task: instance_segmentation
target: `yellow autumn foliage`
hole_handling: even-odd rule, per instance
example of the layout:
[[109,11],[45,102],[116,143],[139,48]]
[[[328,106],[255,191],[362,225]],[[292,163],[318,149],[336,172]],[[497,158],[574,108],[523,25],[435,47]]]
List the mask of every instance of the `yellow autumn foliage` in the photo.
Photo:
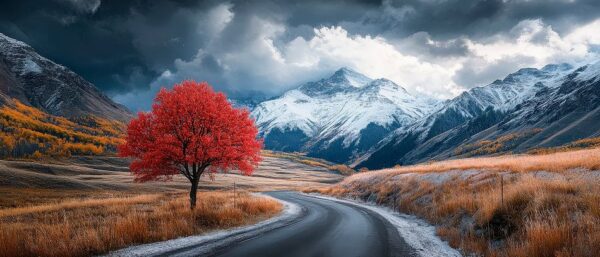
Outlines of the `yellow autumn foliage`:
[[38,109],[24,104],[13,98],[14,105],[5,105],[0,108],[0,157],[29,158],[40,158],[44,156],[58,157],[76,155],[96,155],[114,152],[119,144],[124,142],[123,137],[125,126],[123,122],[105,119],[94,116],[88,116],[71,119],[48,114]]

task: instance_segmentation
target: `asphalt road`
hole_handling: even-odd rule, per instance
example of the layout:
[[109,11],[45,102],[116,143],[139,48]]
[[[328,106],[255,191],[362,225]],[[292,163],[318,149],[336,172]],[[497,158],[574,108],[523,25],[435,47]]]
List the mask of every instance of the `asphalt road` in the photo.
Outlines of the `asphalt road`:
[[379,215],[366,209],[329,200],[312,197],[292,192],[270,192],[270,196],[286,201],[294,203],[302,207],[302,214],[295,220],[286,225],[240,242],[234,243],[217,250],[210,256],[221,257],[284,257],[324,257],[329,256],[338,257],[345,257],[362,256],[367,257],[390,256],[415,256],[414,252],[399,235],[397,229]]

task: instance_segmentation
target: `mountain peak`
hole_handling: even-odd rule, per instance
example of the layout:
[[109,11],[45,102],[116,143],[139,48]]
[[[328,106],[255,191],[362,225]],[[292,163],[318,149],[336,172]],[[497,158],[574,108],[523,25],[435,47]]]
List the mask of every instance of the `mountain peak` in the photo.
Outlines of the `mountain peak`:
[[346,67],[342,67],[335,72],[330,77],[314,82],[308,82],[299,87],[299,90],[304,93],[311,96],[328,96],[343,92],[356,90],[362,88],[373,80],[364,75]]
[[[18,46],[22,47],[31,48],[29,45],[21,41],[9,37],[2,33],[0,33],[0,44],[4,44],[8,43],[10,45],[14,46]],[[3,46],[4,49],[7,46]]]
[[513,84],[520,83],[524,83],[528,81],[536,80],[550,77],[562,74],[573,69],[572,65],[565,63],[558,64],[549,64],[540,69],[534,68],[522,68],[515,72],[508,75],[501,81],[496,81],[491,84],[497,84],[508,83]]
[[355,87],[362,87],[368,83],[372,81],[372,79],[362,74],[347,67],[342,67],[336,71],[333,75],[328,78],[329,81],[338,84],[346,84]]
[[358,72],[348,67],[345,66],[340,68],[335,72],[334,71],[334,75],[337,74],[341,74],[339,75],[343,74],[345,75],[346,74],[353,74],[358,73]]

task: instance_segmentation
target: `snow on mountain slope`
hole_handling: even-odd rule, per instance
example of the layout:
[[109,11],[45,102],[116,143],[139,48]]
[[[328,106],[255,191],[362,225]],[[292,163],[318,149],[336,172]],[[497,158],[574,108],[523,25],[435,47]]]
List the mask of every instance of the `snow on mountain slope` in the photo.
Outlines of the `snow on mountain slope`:
[[[405,89],[386,79],[373,80],[347,68],[342,68],[334,73],[331,77],[314,82],[309,82],[296,89],[288,91],[279,98],[261,103],[253,110],[252,115],[255,119],[267,146],[276,146],[277,150],[301,150],[314,153],[321,152],[317,156],[323,157],[323,151],[333,147],[334,142],[339,142],[336,146],[346,149],[354,148],[362,142],[373,141],[373,137],[383,137],[385,133],[402,126],[408,125],[432,111],[438,102],[428,98],[411,96]],[[300,146],[292,147],[285,143],[289,138],[284,135],[288,133],[297,134],[299,132],[304,135],[304,139],[299,141]],[[368,139],[363,137],[366,130],[369,126],[378,128],[382,133],[370,134]],[[341,160],[346,160],[355,153],[349,151],[334,159]],[[361,149],[353,149],[360,152]],[[363,145],[359,148],[368,147]]]
[[575,80],[579,82],[582,82],[587,81],[591,83],[593,83],[599,80],[600,80],[600,61],[596,62],[585,66],[585,68],[575,76]]
[[[487,86],[477,87],[463,93],[455,98],[444,103],[441,107],[410,125],[398,129],[389,135],[354,163],[358,166],[365,166],[371,168],[379,168],[393,165],[399,163],[413,163],[424,160],[439,151],[443,150],[442,144],[443,138],[442,134],[471,120],[485,113],[488,108],[501,113],[509,112],[525,101],[532,98],[541,91],[559,87],[565,79],[565,75],[573,71],[573,67],[567,63],[557,65],[547,65],[541,69],[525,68],[509,75],[502,80],[497,80]],[[450,143],[444,147],[453,147]],[[473,132],[477,129],[469,131]]]
[[[600,65],[596,64],[583,66],[557,79],[560,83],[556,86],[543,89],[511,110],[502,114],[495,112],[487,111],[486,115],[481,115],[465,124],[448,131],[427,142],[429,145],[436,141],[438,151],[431,151],[428,158],[445,159],[452,157],[465,157],[484,154],[514,152],[519,153],[526,152],[532,149],[561,146],[577,140],[600,136]],[[424,149],[428,146],[420,146],[419,149]],[[491,144],[495,144],[495,147],[487,147]],[[493,143],[502,141],[498,144]]]
[[484,110],[491,106],[494,110],[505,112],[512,109],[517,105],[532,97],[538,92],[543,89],[557,87],[560,83],[564,75],[573,70],[572,66],[568,64],[562,64],[556,65],[552,64],[546,66],[541,69],[529,68],[523,68],[514,73],[510,74],[502,80],[497,80],[490,84],[485,86],[477,87],[465,92],[453,99],[449,101],[441,108],[406,129],[415,130],[428,131],[420,136],[429,138],[438,134],[477,116],[481,115]]
[[519,146],[516,150],[524,150],[535,146],[550,147],[561,145],[572,141],[590,137],[600,137],[600,61],[594,64],[586,65],[563,77],[562,82],[559,87],[549,89],[539,93],[533,98],[511,111],[499,127],[497,134],[504,134],[519,131],[536,129],[540,131],[533,137]]

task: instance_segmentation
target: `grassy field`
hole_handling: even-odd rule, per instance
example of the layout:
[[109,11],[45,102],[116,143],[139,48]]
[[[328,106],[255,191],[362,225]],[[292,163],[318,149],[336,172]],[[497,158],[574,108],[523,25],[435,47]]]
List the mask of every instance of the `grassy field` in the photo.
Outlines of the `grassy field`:
[[68,199],[57,202],[13,208],[0,209],[0,256],[85,256],[102,253],[135,244],[166,240],[178,237],[203,233],[214,230],[250,224],[273,216],[281,211],[282,205],[273,199],[254,196],[244,192],[237,195],[236,204],[234,205],[232,193],[224,191],[218,192],[200,192],[198,205],[194,211],[189,210],[189,200],[185,194],[144,194],[127,197],[117,197],[82,199]]
[[347,165],[343,164],[338,164],[327,161],[322,159],[316,158],[308,157],[301,153],[296,153],[278,152],[266,150],[263,150],[263,156],[290,160],[294,162],[305,164],[309,166],[324,168],[327,170],[335,172],[345,176],[351,175],[357,172]]
[[557,152],[548,154],[522,155],[509,155],[494,157],[485,157],[457,159],[407,166],[403,167],[399,166],[381,171],[395,174],[402,173],[410,173],[414,172],[419,173],[438,172],[454,170],[481,169],[491,171],[509,171],[518,172],[541,171],[562,172],[577,168],[581,168],[593,170],[600,170],[600,148],[594,148],[581,150]]
[[[67,192],[71,190],[98,191],[109,191],[125,192],[129,191],[144,192],[169,192],[189,189],[189,181],[181,176],[174,176],[171,181],[162,182],[134,183],[132,175],[128,172],[128,160],[114,157],[74,157],[67,161],[51,163],[45,163],[26,161],[12,161],[0,160],[0,191],[4,188],[57,189]],[[201,178],[200,188],[204,190],[231,189],[235,181],[237,187],[252,191],[260,191],[290,189],[298,189],[315,186],[325,186],[340,181],[345,177],[338,173],[322,167],[318,167],[282,158],[266,157],[251,176],[245,176],[232,172],[228,174],[217,174],[212,181],[208,175]]]
[[[43,162],[0,160],[0,256],[87,256],[121,248],[131,245],[159,241],[254,223],[276,215],[282,208],[280,203],[272,199],[253,196],[250,192],[325,186],[341,181],[343,176],[326,168],[313,166],[283,158],[266,157],[252,176],[244,176],[233,173],[215,175],[214,180],[203,176],[198,195],[198,205],[194,211],[190,211],[187,193],[190,184],[186,179],[176,176],[171,181],[143,183],[134,183],[132,175],[127,171],[128,160],[112,157],[91,157],[74,157],[64,161]],[[232,189],[234,182],[238,191],[237,199],[234,207]]]
[[441,162],[394,168],[378,171],[356,174],[331,187],[308,191],[318,192],[340,197],[347,197],[370,201],[422,217],[438,227],[438,234],[455,248],[459,248],[468,254],[474,253],[485,256],[596,256],[600,249],[600,170],[600,148],[566,152],[561,152],[544,155],[520,155],[452,160]]

